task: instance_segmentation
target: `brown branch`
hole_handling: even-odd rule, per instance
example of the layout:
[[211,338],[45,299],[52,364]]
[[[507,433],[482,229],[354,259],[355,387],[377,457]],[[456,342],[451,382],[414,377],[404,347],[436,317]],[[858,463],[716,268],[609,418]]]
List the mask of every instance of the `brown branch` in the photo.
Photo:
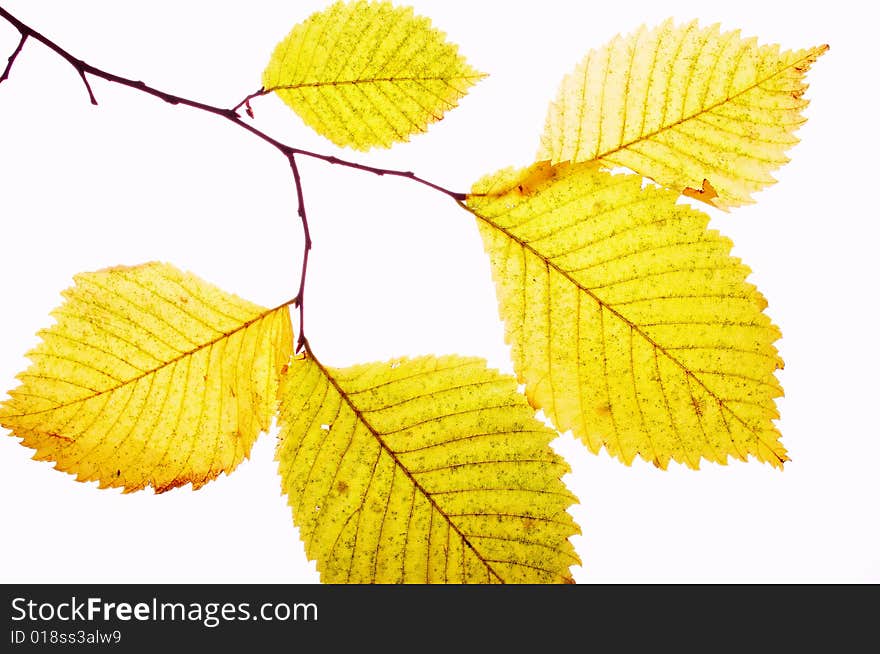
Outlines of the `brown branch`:
[[[373,167],[337,157],[325,155],[293,147],[276,140],[264,132],[242,121],[238,111],[242,106],[246,107],[251,99],[266,94],[264,88],[249,95],[233,108],[224,108],[196,101],[151,87],[142,81],[129,79],[101,69],[77,58],[43,35],[22,22],[0,6],[0,16],[13,25],[22,34],[22,40],[13,58],[17,55],[27,37],[33,38],[46,46],[68,62],[86,83],[88,89],[87,76],[91,75],[156,97],[169,104],[186,106],[222,117],[253,134],[279,150],[286,158],[293,154],[298,154],[321,160],[327,163],[346,167],[381,176],[392,176],[408,179],[442,193],[457,201],[463,201],[467,194],[457,193],[417,176],[413,172]],[[94,100],[94,96],[89,88],[90,99]]]
[[[279,150],[286,158],[293,154],[299,154],[324,161],[331,164],[342,166],[381,176],[391,176],[405,178],[442,193],[457,201],[462,201],[467,195],[463,193],[457,193],[417,176],[413,172],[373,167],[337,157],[325,155],[293,147],[276,140],[264,132],[242,121],[238,111],[242,106],[246,107],[251,99],[268,93],[263,89],[247,96],[233,108],[224,108],[196,101],[151,87],[142,81],[129,79],[101,69],[77,58],[51,40],[24,23],[0,6],[0,16],[13,25],[22,35],[22,46],[26,36],[30,37],[46,46],[68,62],[86,83],[88,89],[87,75],[89,75],[151,95],[173,105],[183,105],[222,117],[253,134]],[[89,88],[90,99],[95,99]]]
[[[194,101],[153,88],[140,81],[128,79],[103,70],[89,64],[79,59],[36,30],[22,22],[0,6],[0,15],[17,29],[23,37],[27,36],[43,44],[69,63],[77,72],[88,88],[87,74],[152,95],[170,104],[176,105],[181,104],[232,119],[238,118],[237,114],[232,110],[215,107],[207,104]],[[94,96],[89,88],[90,98],[94,102]]]
[[85,84],[91,103],[96,105],[97,101],[89,82],[89,76],[105,80],[155,97],[171,105],[182,105],[221,117],[252,134],[278,150],[288,161],[294,177],[298,203],[298,212],[304,232],[304,252],[298,293],[294,301],[299,310],[300,329],[296,347],[296,353],[308,347],[303,329],[304,319],[304,291],[311,241],[305,207],[303,189],[295,155],[300,155],[320,160],[332,165],[341,166],[380,176],[398,177],[410,180],[448,196],[461,206],[468,195],[455,192],[420,177],[409,171],[379,168],[294,147],[281,142],[259,129],[243,121],[238,110],[244,107],[248,116],[253,118],[250,100],[268,93],[264,88],[250,94],[232,108],[224,108],[200,102],[160,90],[138,80],[134,80],[103,70],[76,57],[50,39],[18,19],[0,5],[0,16],[18,30],[21,36],[18,46],[10,57],[0,82],[8,78],[11,68],[29,37],[43,44],[71,65]]
[[299,154],[320,160],[333,165],[338,165],[381,176],[405,178],[428,187],[447,196],[460,203],[466,200],[467,194],[452,191],[418,176],[412,172],[390,169],[386,169],[365,165],[331,156],[291,147],[291,153]]
[[304,245],[299,289],[295,300],[295,304],[299,311],[299,331],[294,354],[298,354],[307,344],[304,328],[304,297],[309,255],[312,245],[309,227],[306,213],[301,178],[295,157],[292,153],[288,158],[293,175],[296,189],[298,206],[298,214],[301,220],[304,238]]

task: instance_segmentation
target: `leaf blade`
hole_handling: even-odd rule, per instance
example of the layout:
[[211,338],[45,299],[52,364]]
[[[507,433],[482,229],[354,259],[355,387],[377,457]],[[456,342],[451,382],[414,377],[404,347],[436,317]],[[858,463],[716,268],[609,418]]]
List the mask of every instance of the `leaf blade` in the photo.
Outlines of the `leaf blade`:
[[664,469],[671,459],[697,469],[702,459],[725,464],[729,457],[745,460],[750,454],[779,468],[788,458],[772,420],[777,417],[774,399],[783,393],[773,373],[783,365],[774,345],[780,333],[763,312],[767,301],[745,280],[750,270],[729,255],[730,241],[707,229],[708,216],[676,202],[676,193],[658,188],[644,188],[636,175],[611,175],[592,163],[551,165],[545,161],[522,171],[506,170],[477,182],[466,204],[475,215],[489,257],[515,370],[529,398],[562,431],[570,429],[595,453],[603,448],[629,466],[637,455]]
[[[626,167],[671,189],[725,209],[753,202],[750,195],[775,182],[770,173],[788,162],[786,151],[799,141],[793,134],[806,119],[801,115],[809,102],[802,97],[807,88],[804,78],[811,65],[829,48],[825,45],[803,50],[780,52],[777,45],[758,46],[756,39],[741,39],[739,31],[721,33],[718,24],[701,29],[695,21],[679,27],[670,19],[650,31],[644,26],[628,37],[617,37],[601,49],[591,51],[562,82],[556,99],[548,111],[538,159],[559,162],[599,161],[607,167]],[[705,180],[714,192],[703,194]]]
[[281,436],[276,457],[284,487],[309,558],[316,559],[324,583],[444,583],[551,582],[570,581],[568,567],[579,562],[567,538],[578,530],[565,510],[575,500],[559,479],[569,468],[547,445],[556,435],[538,422],[511,379],[486,369],[482,360],[457,357],[432,357],[364,365],[342,370],[325,368],[311,356],[294,361],[282,384]]
[[0,405],[0,424],[22,439],[22,444],[36,450],[34,459],[54,461],[57,469],[76,475],[79,481],[98,481],[100,487],[121,487],[127,492],[151,486],[159,493],[191,482],[195,489],[225,472],[230,473],[247,455],[258,434],[268,428],[273,410],[277,377],[292,348],[291,327],[286,306],[268,310],[217,289],[189,273],[183,273],[167,264],[151,263],[133,267],[120,267],[75,276],[75,286],[63,292],[65,302],[53,312],[57,324],[40,332],[42,340],[28,355],[33,364],[18,377],[23,384],[9,393],[10,399]]
[[445,35],[433,27],[428,19],[414,15],[410,7],[395,8],[388,2],[337,2],[325,10],[317,12],[301,23],[277,46],[263,75],[263,90],[275,93],[311,127],[337,145],[366,151],[373,147],[390,147],[393,143],[407,141],[412,134],[426,131],[429,124],[441,120],[445,112],[455,107],[470,87],[484,76],[468,65],[455,46],[445,40]]

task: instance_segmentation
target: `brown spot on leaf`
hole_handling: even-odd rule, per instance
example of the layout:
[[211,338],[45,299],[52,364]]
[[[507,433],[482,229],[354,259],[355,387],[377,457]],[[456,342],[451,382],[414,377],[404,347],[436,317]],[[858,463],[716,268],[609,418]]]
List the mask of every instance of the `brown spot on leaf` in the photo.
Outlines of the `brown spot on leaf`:
[[708,180],[704,178],[703,180],[701,189],[695,189],[691,187],[684,188],[683,195],[688,197],[709,203],[718,196],[717,192]]
[[347,492],[349,488],[349,485],[344,481],[339,481],[336,485],[336,490],[341,494],[343,494]]

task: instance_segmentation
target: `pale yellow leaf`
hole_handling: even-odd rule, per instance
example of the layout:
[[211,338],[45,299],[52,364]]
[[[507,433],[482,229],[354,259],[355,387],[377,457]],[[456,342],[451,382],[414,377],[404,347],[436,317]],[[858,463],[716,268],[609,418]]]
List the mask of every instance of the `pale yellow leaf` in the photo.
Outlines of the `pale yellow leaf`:
[[282,381],[280,414],[281,436],[277,454],[282,482],[310,559],[316,559],[321,578],[326,583],[550,583],[571,582],[569,567],[580,563],[568,539],[579,530],[566,510],[575,500],[560,479],[570,468],[548,445],[557,434],[539,422],[512,378],[486,368],[483,360],[453,356],[406,359],[339,369],[327,368],[308,354],[294,361]]
[[100,487],[123,487],[127,492],[151,485],[158,493],[190,482],[195,489],[224,472],[230,473],[248,454],[258,434],[267,429],[276,408],[276,390],[281,367],[288,361],[293,344],[287,306],[269,310],[241,299],[166,264],[152,263],[76,275],[75,286],[63,292],[65,302],[52,313],[58,323],[40,332],[41,342],[27,355],[34,363],[18,377],[22,383],[0,407],[0,424],[36,451],[34,459],[56,461],[56,469],[75,474],[80,481],[98,480]]
[[[804,77],[811,65],[829,48],[825,45],[805,50],[783,51],[776,45],[759,45],[755,39],[743,39],[738,31],[721,32],[718,25],[702,28],[695,21],[679,27],[670,20],[653,29],[643,27],[627,37],[617,37],[601,49],[590,51],[573,72],[566,76],[548,113],[538,160],[560,161],[599,161],[607,167],[626,167],[669,188],[725,209],[751,202],[751,194],[776,181],[770,174],[788,161],[786,151],[799,140],[793,134],[805,120]],[[706,181],[713,192],[703,194]]]
[[774,398],[783,393],[773,373],[783,365],[774,345],[780,333],[763,312],[767,302],[746,279],[750,270],[729,253],[732,242],[707,228],[708,216],[685,205],[676,204],[677,193],[652,186],[642,188],[642,178],[629,174],[611,175],[592,163],[551,165],[546,161],[521,171],[507,169],[477,182],[466,204],[476,216],[490,260],[515,369],[535,407],[541,408],[560,430],[571,430],[595,453],[603,447],[629,465],[637,455],[664,468],[671,459],[697,469],[701,458],[725,464],[729,457],[745,460],[750,455],[779,467],[788,459],[772,420],[777,417]]
[[316,131],[338,145],[366,151],[373,147],[390,147],[393,143],[407,141],[412,134],[424,132],[430,123],[440,120],[445,112],[455,107],[471,86],[483,76],[468,65],[456,46],[446,40],[444,33],[433,27],[429,19],[415,15],[410,7],[396,7],[389,2],[337,2],[298,24],[276,48],[263,75],[263,91],[274,92]]

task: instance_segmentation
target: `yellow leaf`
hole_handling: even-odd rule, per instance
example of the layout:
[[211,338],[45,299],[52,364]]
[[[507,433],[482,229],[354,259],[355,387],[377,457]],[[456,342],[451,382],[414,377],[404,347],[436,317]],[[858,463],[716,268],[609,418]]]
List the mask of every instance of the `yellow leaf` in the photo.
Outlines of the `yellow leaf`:
[[[671,459],[697,469],[701,458],[725,464],[729,456],[744,460],[750,455],[779,467],[788,459],[772,422],[777,416],[774,399],[783,393],[773,374],[782,364],[774,345],[780,332],[762,312],[767,302],[746,279],[750,270],[729,254],[732,242],[707,228],[708,216],[687,206],[676,204],[677,193],[652,186],[642,188],[642,178],[629,174],[611,175],[592,163],[550,165],[545,161],[523,171],[506,170],[478,181],[466,203],[475,215],[491,264],[516,372],[534,406],[541,408],[560,430],[571,430],[595,453],[603,447],[629,465],[637,455],[665,468]],[[522,180],[540,180],[527,195],[522,193]]]
[[[550,105],[538,158],[542,160],[580,162],[597,160],[610,167],[623,166],[678,192],[691,191],[690,195],[724,209],[752,202],[751,194],[775,182],[770,173],[789,161],[784,153],[799,140],[793,134],[806,119],[801,115],[808,102],[804,99],[806,70],[829,48],[825,45],[806,50],[780,52],[778,45],[759,46],[755,39],[743,39],[738,31],[721,33],[718,25],[700,29],[696,21],[677,27],[670,19],[652,30],[643,27],[628,37],[617,37],[603,48],[589,52],[573,72],[563,79],[556,101]],[[706,180],[713,192],[701,195]]]
[[225,472],[229,473],[247,456],[258,434],[267,429],[276,407],[278,377],[292,350],[291,324],[286,306],[268,310],[221,291],[194,276],[165,264],[153,263],[77,275],[74,287],[64,291],[65,302],[52,313],[58,323],[40,332],[41,342],[28,355],[33,364],[18,376],[22,383],[0,407],[0,424],[22,439],[22,444],[36,450],[34,459],[55,461],[57,469],[75,474],[80,481],[98,480],[100,487],[122,487],[128,492],[152,485],[158,493],[190,482],[195,489]]
[[483,360],[453,356],[406,359],[342,369],[326,368],[309,355],[294,361],[282,381],[280,414],[281,436],[277,454],[282,482],[310,559],[316,559],[324,583],[547,583],[572,582],[568,568],[579,563],[568,538],[579,530],[566,510],[575,500],[559,478],[570,469],[548,444],[557,435],[538,421],[511,377],[486,368]]
[[469,66],[453,44],[447,42],[443,33],[432,27],[429,19],[414,15],[410,7],[395,7],[389,2],[360,2],[337,2],[325,10],[316,13],[300,24],[277,46],[263,75],[263,89],[268,92],[273,91],[316,131],[338,145],[366,151],[373,147],[390,147],[393,143],[407,141],[412,134],[424,132],[429,124],[437,121],[465,95],[469,87],[484,76]]

